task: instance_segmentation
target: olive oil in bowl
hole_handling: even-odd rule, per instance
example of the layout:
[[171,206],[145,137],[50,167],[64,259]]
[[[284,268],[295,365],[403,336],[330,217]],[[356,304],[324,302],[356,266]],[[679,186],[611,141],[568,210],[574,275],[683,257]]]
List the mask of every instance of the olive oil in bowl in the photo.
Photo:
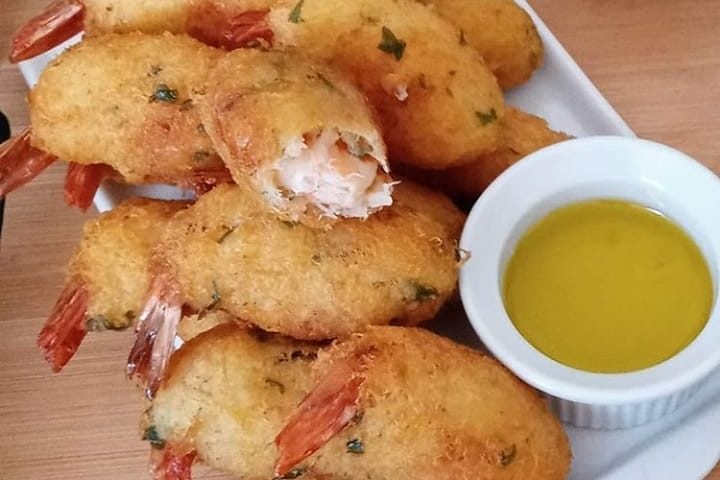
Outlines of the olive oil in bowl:
[[506,267],[503,280],[503,300],[508,315],[520,333],[535,347],[549,357],[568,366],[590,372],[615,373],[636,371],[658,364],[680,352],[699,334],[708,319],[713,301],[713,284],[707,264],[701,252],[689,235],[673,222],[655,211],[639,205],[617,200],[591,200],[564,206],[550,213],[527,231],[520,239]]

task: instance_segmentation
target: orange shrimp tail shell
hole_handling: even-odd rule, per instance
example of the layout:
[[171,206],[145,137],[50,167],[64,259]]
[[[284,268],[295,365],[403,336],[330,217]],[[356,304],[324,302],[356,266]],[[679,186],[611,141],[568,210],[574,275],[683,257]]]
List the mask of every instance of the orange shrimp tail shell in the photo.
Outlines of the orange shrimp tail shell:
[[101,164],[84,165],[71,162],[68,167],[65,183],[64,197],[67,205],[71,207],[76,207],[84,211],[88,209],[92,203],[100,183],[112,173],[112,169],[108,166]]
[[136,376],[144,383],[146,388],[145,392],[148,399],[152,399],[162,379],[169,359],[172,353],[174,340],[182,313],[182,304],[177,286],[168,274],[159,274],[153,278],[148,293],[144,308],[138,319],[137,336],[128,358],[126,371],[129,378]]
[[46,7],[44,11],[29,21],[17,31],[13,37],[9,59],[13,63],[31,58],[47,51],[82,31],[84,27],[84,5],[78,0],[57,0]]
[[88,331],[85,322],[89,295],[86,286],[76,281],[71,281],[66,286],[52,310],[51,314],[38,337],[38,345],[44,353],[45,358],[55,373],[59,372],[73,356]]
[[272,46],[273,33],[267,22],[267,16],[270,10],[255,10],[240,12],[230,12],[227,7],[217,5],[212,2],[204,2],[199,6],[195,7],[188,17],[186,28],[189,35],[211,46],[228,50],[240,48],[257,46],[264,42]]
[[365,371],[372,352],[366,351],[355,352],[348,357],[335,363],[299,405],[275,440],[279,455],[275,469],[275,475],[279,477],[288,473],[292,468],[319,449],[344,428],[358,415],[361,387],[365,380]]
[[57,159],[55,156],[31,146],[30,141],[31,130],[29,126],[18,135],[0,145],[0,198],[5,196],[33,179]]
[[151,470],[152,474],[154,480],[191,480],[191,468],[196,455],[195,451],[183,454],[179,454],[175,452],[170,448],[167,447],[161,451],[153,451]]

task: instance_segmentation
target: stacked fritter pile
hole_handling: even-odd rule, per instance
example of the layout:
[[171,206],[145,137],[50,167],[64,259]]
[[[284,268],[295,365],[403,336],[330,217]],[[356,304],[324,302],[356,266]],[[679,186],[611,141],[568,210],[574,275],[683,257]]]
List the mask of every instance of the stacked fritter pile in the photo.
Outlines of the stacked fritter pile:
[[[69,162],[66,202],[86,209],[102,180],[171,184],[196,191],[196,202],[131,199],[86,225],[84,236],[71,262],[67,284],[38,340],[55,372],[69,361],[88,331],[136,327],[137,337],[128,359],[127,375],[138,378],[150,403],[143,420],[144,437],[152,443],[154,477],[167,480],[189,478],[191,464],[197,460],[245,479],[295,478],[336,479],[563,478],[571,457],[565,434],[540,397],[493,360],[413,326],[433,318],[456,288],[458,268],[465,254],[456,247],[465,216],[443,193],[472,198],[509,165],[532,151],[567,137],[551,130],[543,120],[505,105],[501,89],[523,83],[542,62],[542,46],[530,17],[510,0],[353,1],[189,0],[134,2],[123,0],[60,0],[22,29],[15,38],[12,59],[28,58],[86,28],[87,38],[51,63],[29,96],[32,128],[0,147],[0,194],[5,194],[27,182],[59,157]],[[424,184],[391,177],[391,167]],[[188,342],[174,354],[177,335]]]

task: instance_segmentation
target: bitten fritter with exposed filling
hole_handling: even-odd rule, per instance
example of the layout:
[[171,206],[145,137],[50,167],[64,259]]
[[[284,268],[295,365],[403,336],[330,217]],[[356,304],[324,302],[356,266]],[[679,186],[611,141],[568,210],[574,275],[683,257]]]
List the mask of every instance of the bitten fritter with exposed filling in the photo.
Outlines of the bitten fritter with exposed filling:
[[507,89],[520,85],[528,80],[534,71],[543,65],[544,48],[536,27],[528,13],[512,0],[417,0],[429,7],[436,13],[460,29],[464,39],[468,44],[479,51],[503,89]]
[[365,219],[340,219],[330,228],[315,228],[278,218],[248,186],[222,185],[200,198],[195,205],[175,216],[164,233],[155,260],[157,272],[176,283],[180,300],[195,311],[222,309],[263,329],[303,339],[333,338],[363,329],[369,325],[393,322],[412,325],[432,318],[455,289],[457,278],[456,246],[465,216],[444,196],[408,181],[396,186],[393,204]]
[[464,41],[459,29],[437,15],[427,7],[412,0],[307,1],[281,0],[272,8],[268,17],[268,23],[274,34],[273,41],[276,46],[293,46],[313,60],[327,63],[346,75],[362,90],[379,113],[390,157],[416,167],[442,169],[466,163],[496,148],[500,128],[498,122],[504,114],[503,96],[495,78],[478,51]]
[[292,221],[343,217],[364,218],[381,208],[391,204],[392,182],[388,174],[385,146],[371,109],[360,92],[342,77],[326,67],[304,60],[300,52],[270,52],[253,49],[242,49],[226,54],[209,72],[205,88],[194,95],[203,123],[215,146],[236,180],[240,182],[249,177],[251,185],[262,194],[272,206]]
[[200,88],[209,69],[222,53],[186,36],[130,34],[114,34],[89,38],[61,55],[48,66],[29,95],[33,145],[64,160],[84,164],[104,163],[114,168],[128,183],[154,182],[187,185],[204,172],[225,171],[223,163],[215,152],[190,97],[193,89]]
[[[147,438],[152,437],[155,447],[177,456],[186,456],[243,479],[294,478],[329,479],[406,478],[436,480],[477,479],[555,480],[566,477],[571,457],[567,436],[538,393],[518,380],[495,360],[418,328],[375,327],[329,347],[318,347],[277,336],[260,336],[235,325],[222,325],[193,339],[173,357],[166,378],[143,422]],[[274,471],[278,459],[281,464],[290,450],[303,454],[299,462]]]

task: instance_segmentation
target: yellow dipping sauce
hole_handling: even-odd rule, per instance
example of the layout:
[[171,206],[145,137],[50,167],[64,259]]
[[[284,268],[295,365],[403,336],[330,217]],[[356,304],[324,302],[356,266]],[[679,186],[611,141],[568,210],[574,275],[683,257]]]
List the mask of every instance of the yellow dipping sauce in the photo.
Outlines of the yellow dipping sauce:
[[708,319],[713,300],[712,279],[703,255],[692,239],[678,226],[655,211],[639,205],[616,200],[594,200],[569,205],[553,211],[528,230],[520,240],[506,267],[503,284],[505,308],[519,332],[542,353],[565,365],[590,372],[617,373],[644,369],[668,359],[686,347],[701,331]]

